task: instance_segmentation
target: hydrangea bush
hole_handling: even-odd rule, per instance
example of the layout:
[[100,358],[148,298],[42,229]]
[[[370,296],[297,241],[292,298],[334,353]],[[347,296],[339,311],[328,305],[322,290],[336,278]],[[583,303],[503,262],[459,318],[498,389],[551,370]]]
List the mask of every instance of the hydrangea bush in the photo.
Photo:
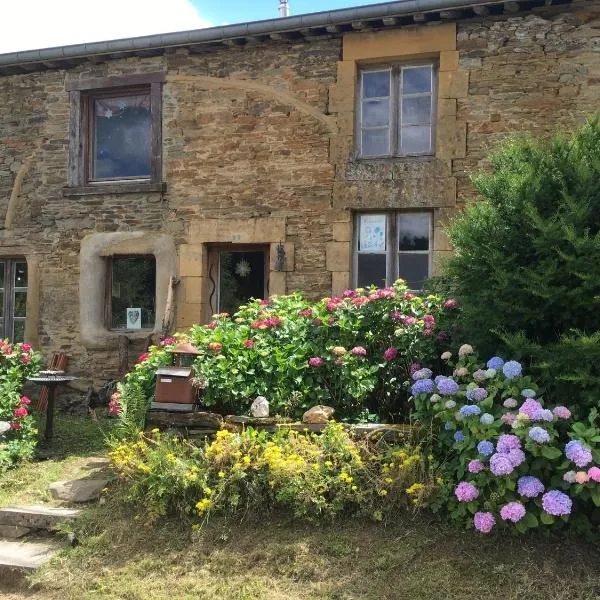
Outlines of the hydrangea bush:
[[41,355],[33,350],[29,344],[22,343],[12,344],[5,340],[0,340],[0,473],[20,461],[31,456],[35,448],[37,431],[34,427],[34,420],[30,413],[30,399],[22,395],[23,385],[27,378],[38,372],[41,362]]
[[[196,377],[206,383],[201,404],[235,413],[245,413],[256,396],[263,395],[269,400],[272,414],[295,417],[314,404],[327,404],[334,407],[338,418],[356,418],[369,411],[386,420],[397,419],[406,410],[406,399],[401,384],[422,363],[431,365],[448,342],[457,304],[434,295],[418,296],[409,292],[404,281],[398,280],[391,288],[346,290],[340,297],[326,298],[316,302],[307,300],[300,293],[251,301],[232,316],[225,313],[214,315],[210,324],[193,326],[182,339],[189,340],[202,354],[195,363]],[[150,349],[121,385],[118,401],[114,408],[125,419],[144,414],[153,391],[155,369],[170,362],[169,350],[177,340],[171,338]]]
[[463,345],[458,352],[458,359],[455,364],[449,351],[441,355],[452,375],[436,375],[425,369],[414,373],[412,385],[415,418],[434,432],[434,451],[444,468],[446,485],[438,507],[448,511],[452,518],[472,524],[480,532],[487,533],[500,526],[511,528],[521,533],[540,526],[565,527],[568,523],[583,531],[596,530],[600,521],[600,431],[597,426],[597,410],[591,409],[585,421],[575,421],[567,406],[545,406],[541,389],[525,374],[520,362],[494,357],[480,365],[471,345]]

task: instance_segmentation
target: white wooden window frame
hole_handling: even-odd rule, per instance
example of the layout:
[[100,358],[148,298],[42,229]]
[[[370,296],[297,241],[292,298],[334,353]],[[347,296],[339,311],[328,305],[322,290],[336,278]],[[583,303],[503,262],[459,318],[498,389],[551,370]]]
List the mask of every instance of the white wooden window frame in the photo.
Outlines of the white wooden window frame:
[[[401,260],[401,254],[428,255],[427,265],[428,269],[426,277],[430,277],[432,273],[433,247],[433,212],[424,210],[402,210],[398,211],[371,211],[356,213],[354,217],[354,223],[352,273],[353,286],[358,287],[358,255],[363,254],[386,254],[386,286],[391,286],[399,276],[399,267]],[[400,216],[411,215],[426,215],[429,223],[428,250],[399,250]],[[360,220],[362,216],[384,215],[386,219],[386,252],[370,252],[360,251],[359,244]]]
[[[359,83],[356,101],[356,123],[357,157],[369,159],[392,157],[431,156],[435,154],[435,128],[437,109],[437,93],[438,71],[437,63],[433,61],[408,63],[383,66],[364,67],[359,69]],[[402,104],[405,98],[427,97],[431,99],[429,122],[413,123],[406,125],[402,123]],[[430,141],[429,148],[422,152],[402,152],[402,128],[419,126],[430,126]],[[402,90],[404,70],[431,67],[431,91],[427,92],[407,94]],[[390,72],[390,96],[364,98],[364,73]],[[379,126],[363,127],[363,115],[364,105],[370,102],[389,99],[388,126]],[[388,152],[381,154],[367,154],[363,152],[363,131],[372,131],[374,130],[388,130]]]

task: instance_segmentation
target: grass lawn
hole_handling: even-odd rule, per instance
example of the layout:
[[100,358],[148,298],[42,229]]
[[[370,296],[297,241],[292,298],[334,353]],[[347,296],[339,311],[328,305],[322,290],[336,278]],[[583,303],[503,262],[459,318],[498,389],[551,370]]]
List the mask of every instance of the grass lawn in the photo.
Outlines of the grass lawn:
[[[280,515],[241,524],[214,520],[199,532],[193,532],[189,523],[170,519],[146,525],[143,507],[132,507],[122,502],[123,489],[112,488],[105,504],[92,506],[74,527],[81,544],[68,549],[33,577],[30,587],[0,595],[3,600],[82,600],[105,599],[142,600],[344,600],[356,599],[373,600],[517,600],[591,600],[600,598],[600,548],[574,540],[536,536],[527,539],[496,535],[488,537],[442,525],[422,515],[411,519],[408,515],[389,526],[353,519],[326,526],[291,521]],[[29,501],[44,500],[47,483],[77,469],[77,462],[82,456],[102,454],[106,445],[101,433],[109,430],[110,422],[60,417],[54,446],[41,451],[49,459],[26,465],[0,477],[0,504],[23,499]]]

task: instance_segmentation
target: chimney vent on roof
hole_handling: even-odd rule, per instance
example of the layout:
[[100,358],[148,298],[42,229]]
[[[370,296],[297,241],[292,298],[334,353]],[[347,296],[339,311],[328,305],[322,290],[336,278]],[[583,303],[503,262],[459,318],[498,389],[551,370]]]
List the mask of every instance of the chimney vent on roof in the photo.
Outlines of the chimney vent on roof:
[[278,16],[281,18],[290,16],[290,11],[288,3],[288,0],[279,0]]

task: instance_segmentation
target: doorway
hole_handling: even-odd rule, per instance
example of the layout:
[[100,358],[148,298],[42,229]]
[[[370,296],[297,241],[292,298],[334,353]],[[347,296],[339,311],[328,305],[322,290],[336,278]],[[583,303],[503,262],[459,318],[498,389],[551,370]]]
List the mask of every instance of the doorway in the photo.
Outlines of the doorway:
[[230,245],[211,248],[209,256],[209,277],[210,283],[209,302],[212,313],[226,312],[232,314],[252,298],[262,299],[268,295],[268,247],[255,245],[249,246]]

